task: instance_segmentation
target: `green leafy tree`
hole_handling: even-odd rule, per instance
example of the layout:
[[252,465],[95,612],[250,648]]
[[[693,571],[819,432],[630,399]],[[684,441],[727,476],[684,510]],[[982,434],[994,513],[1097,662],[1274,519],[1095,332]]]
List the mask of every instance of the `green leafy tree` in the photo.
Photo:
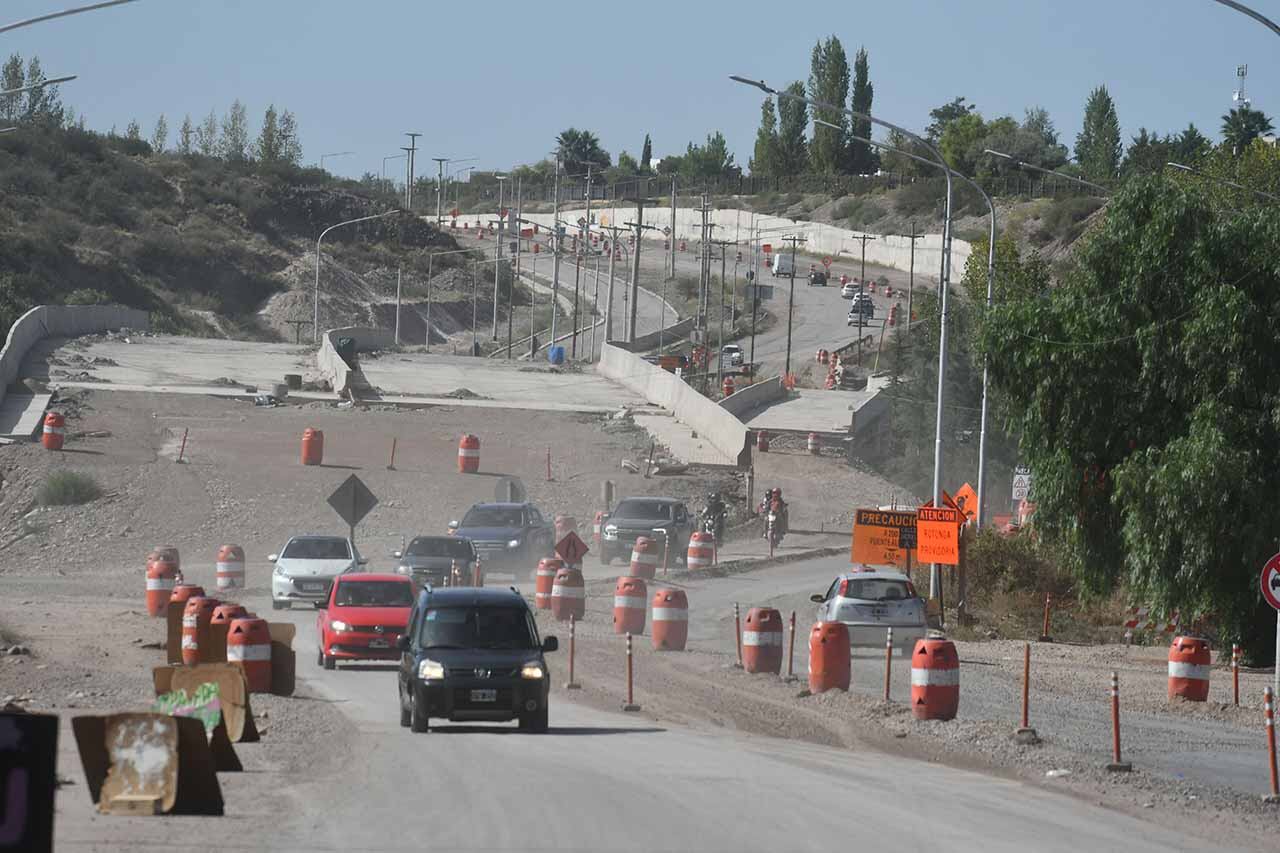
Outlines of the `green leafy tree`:
[[178,135],[177,152],[183,156],[189,156],[195,151],[195,130],[191,121],[190,114],[184,116],[184,120],[179,130]]
[[255,157],[259,161],[265,163],[278,163],[282,158],[282,150],[280,142],[278,115],[273,104],[266,109],[260,133],[254,146]]
[[195,131],[195,142],[196,148],[201,155],[208,157],[218,156],[218,120],[215,112],[211,110]]
[[[0,88],[5,91],[11,91],[22,88],[25,84],[26,79],[25,64],[20,54],[14,53],[6,61],[0,71]],[[0,117],[6,125],[12,125],[17,123],[22,119],[24,100],[23,95],[20,93],[0,96]]]
[[1066,148],[1057,142],[1057,132],[1049,115],[1042,107],[1027,109],[1023,121],[1020,125],[1010,117],[1003,117],[988,123],[986,135],[969,153],[979,175],[1025,174],[1021,167],[1007,160],[984,154],[987,148],[1009,154],[1020,161],[1051,170],[1058,169],[1067,162],[1068,154]]
[[908,152],[931,160],[935,159],[934,154],[930,151],[924,145],[896,130],[889,130],[884,142],[896,151],[884,151],[880,154],[881,168],[892,173],[906,176],[925,177],[937,177],[940,172],[898,152]]
[[237,98],[220,123],[220,134],[218,140],[218,152],[222,159],[232,163],[244,162],[249,159],[249,134],[247,112],[243,104]]
[[1172,137],[1162,137],[1158,134],[1149,133],[1144,126],[1133,138],[1125,154],[1121,171],[1126,178],[1136,174],[1149,174],[1162,171],[1174,155],[1174,141]]
[[1263,113],[1245,105],[1229,112],[1222,117],[1222,132],[1225,144],[1236,153],[1243,151],[1253,140],[1271,132],[1273,128],[1270,119]]
[[[849,97],[850,71],[846,54],[838,38],[833,35],[815,44],[811,52],[811,66],[808,85],[810,99],[836,105],[835,109],[813,107],[815,123],[809,149],[809,168],[815,172],[832,173],[843,171],[846,165],[846,153],[848,142],[848,117],[841,108]],[[818,119],[836,125],[838,129],[816,123]]]
[[302,149],[296,119],[293,113],[286,109],[281,112],[279,120],[278,139],[281,161],[296,166],[300,164],[302,159]]
[[1114,103],[1105,86],[1100,86],[1092,91],[1086,103],[1083,126],[1075,144],[1075,156],[1083,171],[1085,177],[1093,181],[1106,181],[1114,178],[1119,170],[1121,159],[1120,127]]
[[[778,119],[778,142],[775,162],[777,175],[791,175],[802,174],[808,170],[808,145],[806,141],[805,132],[808,125],[808,111],[806,103],[790,98],[780,98],[777,105]],[[803,97],[805,93],[804,83],[796,81],[787,87],[786,91],[791,94]]]
[[970,174],[974,171],[973,150],[987,137],[987,125],[976,111],[967,113],[947,123],[938,145],[940,151],[952,168],[966,174]]
[[599,139],[593,132],[569,127],[557,136],[557,149],[565,169],[571,174],[581,174],[586,172],[589,164],[599,171],[610,166],[612,157],[601,146]]
[[681,174],[698,179],[712,179],[736,174],[738,170],[734,163],[734,155],[729,152],[725,138],[720,131],[708,135],[704,145],[688,144],[686,152],[683,156],[680,170]]
[[[860,48],[855,56],[853,85],[851,107],[857,113],[872,114],[874,95],[874,88],[869,78],[869,58],[865,48]],[[874,174],[880,167],[880,156],[875,149],[866,143],[851,139],[849,150],[849,171],[855,174]],[[865,139],[871,138],[872,124],[868,119],[850,117],[852,134]]]
[[1234,216],[1217,209],[1201,187],[1153,175],[1128,181],[1074,253],[1074,265],[1057,285],[1031,297],[998,302],[983,324],[982,343],[990,358],[992,380],[1008,401],[1006,416],[1036,477],[1037,530],[1067,553],[1071,569],[1088,590],[1104,594],[1125,586],[1133,600],[1167,612],[1212,616],[1221,630],[1221,643],[1239,640],[1257,661],[1269,644],[1273,614],[1263,605],[1257,587],[1258,566],[1275,552],[1275,531],[1280,528],[1280,505],[1274,499],[1274,472],[1280,464],[1280,338],[1273,331],[1280,310],[1280,217],[1273,207],[1256,207]]
[[1025,109],[1022,129],[1039,137],[1045,147],[1055,147],[1059,146],[1058,132],[1047,110],[1040,106]]
[[155,153],[163,153],[166,147],[168,135],[168,125],[165,115],[162,113],[157,120],[149,141],[152,148]]
[[950,102],[930,111],[931,122],[926,131],[926,138],[935,145],[940,141],[948,124],[977,110],[974,104],[966,104],[966,97],[957,97]]
[[1207,138],[1192,123],[1174,139],[1173,145],[1176,161],[1185,165],[1194,165],[1200,162],[1211,153],[1213,146]]
[[769,177],[777,176],[778,141],[777,121],[772,98],[765,98],[762,104],[760,125],[758,129],[752,156],[748,165],[751,174]]
[[132,141],[141,141],[142,138],[140,125],[136,119],[131,119],[126,127],[125,138]]
[[[646,133],[643,144],[640,158],[639,167],[642,172],[647,174],[651,172],[652,146],[650,135]],[[619,159],[621,160],[621,154]]]

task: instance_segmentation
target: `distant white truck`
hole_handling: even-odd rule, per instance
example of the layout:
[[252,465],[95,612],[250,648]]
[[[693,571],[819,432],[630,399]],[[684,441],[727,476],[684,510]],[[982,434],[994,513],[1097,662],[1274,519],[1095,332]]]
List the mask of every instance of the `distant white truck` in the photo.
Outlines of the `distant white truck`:
[[772,269],[772,273],[774,277],[790,277],[794,269],[792,256],[787,253],[778,253],[774,258]]

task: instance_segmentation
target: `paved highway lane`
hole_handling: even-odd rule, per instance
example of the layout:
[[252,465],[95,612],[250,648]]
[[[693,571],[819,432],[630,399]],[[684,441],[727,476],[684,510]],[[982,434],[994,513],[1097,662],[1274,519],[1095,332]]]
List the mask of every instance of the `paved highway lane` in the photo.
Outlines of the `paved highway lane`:
[[[1123,838],[1126,849],[1167,852],[1185,843],[1175,833],[1093,805],[1014,782],[882,755],[830,749],[792,741],[695,731],[618,713],[602,712],[554,700],[549,734],[521,735],[511,726],[444,726],[419,736],[398,726],[394,670],[348,666],[329,673],[315,666],[314,612],[299,610],[284,615],[298,624],[299,672],[311,690],[336,703],[356,729],[345,771],[338,778],[309,780],[298,793],[305,810],[283,820],[272,850],[559,850],[622,851],[693,850],[774,851],[843,849],[856,842],[857,849],[894,851],[939,849],[997,851],[1112,850]],[[552,655],[553,676],[562,678],[563,655]]]

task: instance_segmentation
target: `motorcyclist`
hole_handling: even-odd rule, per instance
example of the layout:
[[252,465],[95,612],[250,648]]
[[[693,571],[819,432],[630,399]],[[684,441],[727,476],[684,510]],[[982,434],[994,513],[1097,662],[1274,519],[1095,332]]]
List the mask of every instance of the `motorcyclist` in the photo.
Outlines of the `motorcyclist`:
[[[722,541],[727,512],[727,508],[719,492],[714,492],[707,495],[703,513],[703,530],[714,534],[717,542]],[[706,531],[709,525],[711,531]]]
[[761,504],[761,514],[764,521],[764,529],[761,536],[768,536],[768,512],[772,511],[775,515],[775,523],[779,525],[777,531],[779,539],[789,531],[787,505],[783,498],[781,487],[776,487],[766,492]]

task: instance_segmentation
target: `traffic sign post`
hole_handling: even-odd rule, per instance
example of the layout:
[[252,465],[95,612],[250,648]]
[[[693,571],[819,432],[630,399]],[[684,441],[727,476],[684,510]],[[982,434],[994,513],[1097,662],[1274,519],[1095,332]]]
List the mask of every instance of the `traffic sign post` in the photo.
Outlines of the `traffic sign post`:
[[1020,501],[1029,500],[1032,486],[1032,475],[1030,469],[1025,466],[1020,465],[1015,468],[1012,486],[1012,500],[1015,504]]
[[589,550],[586,544],[575,531],[570,531],[558,542],[555,548],[557,554],[570,566],[580,565]]
[[1260,579],[1261,591],[1264,598],[1277,612],[1276,627],[1273,695],[1280,695],[1280,552],[1270,558],[1263,566]]
[[361,480],[353,474],[348,477],[328,498],[328,502],[349,527],[350,539],[354,545],[355,539],[355,526],[377,505],[378,500]]

